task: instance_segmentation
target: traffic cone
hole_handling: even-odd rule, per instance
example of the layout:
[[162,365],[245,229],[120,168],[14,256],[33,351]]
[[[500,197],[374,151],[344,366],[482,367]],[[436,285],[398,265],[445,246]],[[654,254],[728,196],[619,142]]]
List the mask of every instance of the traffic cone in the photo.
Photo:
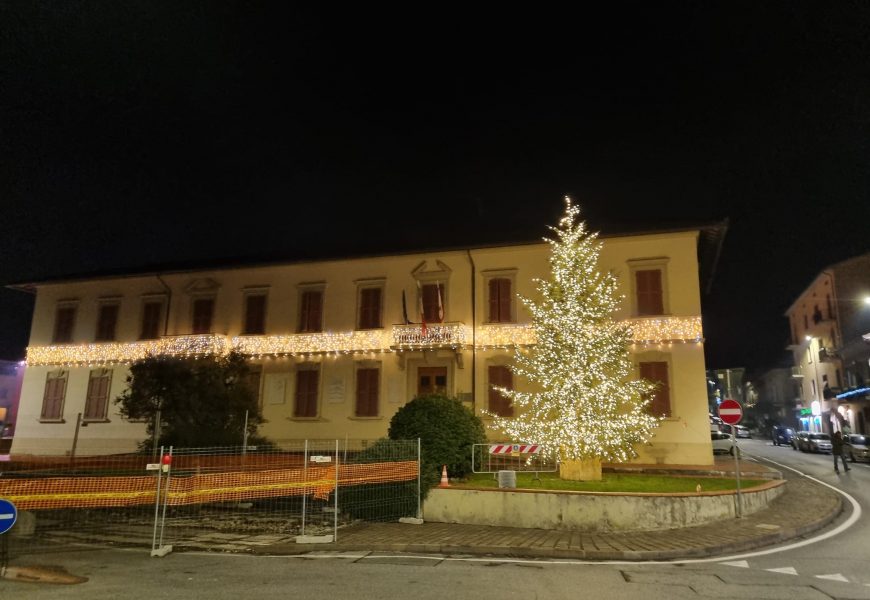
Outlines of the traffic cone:
[[444,488],[449,487],[449,482],[447,472],[446,465],[443,465],[442,470],[441,480],[439,486],[437,487]]

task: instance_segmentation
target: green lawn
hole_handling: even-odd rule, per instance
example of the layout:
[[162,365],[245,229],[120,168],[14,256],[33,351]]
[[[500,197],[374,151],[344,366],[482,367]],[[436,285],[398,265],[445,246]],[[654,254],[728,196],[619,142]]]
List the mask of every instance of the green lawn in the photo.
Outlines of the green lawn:
[[[556,473],[539,473],[540,481],[533,480],[534,474],[517,472],[517,489],[534,489],[612,492],[638,492],[642,493],[695,492],[697,485],[701,485],[702,491],[736,490],[736,481],[732,478],[710,478],[706,477],[604,473],[601,482],[582,482],[561,480]],[[451,487],[498,487],[498,483],[493,474],[474,474],[463,482],[451,483]],[[741,490],[761,484],[768,480],[748,479],[741,479]]]

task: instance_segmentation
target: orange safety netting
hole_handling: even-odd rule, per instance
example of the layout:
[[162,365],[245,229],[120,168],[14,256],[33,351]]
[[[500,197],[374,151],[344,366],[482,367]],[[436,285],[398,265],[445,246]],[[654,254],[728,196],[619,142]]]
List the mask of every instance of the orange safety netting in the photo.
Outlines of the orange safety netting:
[[[310,494],[317,499],[327,499],[336,485],[335,466],[318,466],[309,468],[211,473],[169,478],[167,501],[169,505],[178,506],[227,501],[235,501]],[[0,479],[0,497],[8,499],[21,510],[42,510],[49,509],[126,507],[155,503],[157,480],[156,476],[129,476],[125,477],[58,477],[31,479]],[[339,485],[353,485],[407,481],[418,478],[418,466],[416,460],[382,463],[341,465],[339,472]]]

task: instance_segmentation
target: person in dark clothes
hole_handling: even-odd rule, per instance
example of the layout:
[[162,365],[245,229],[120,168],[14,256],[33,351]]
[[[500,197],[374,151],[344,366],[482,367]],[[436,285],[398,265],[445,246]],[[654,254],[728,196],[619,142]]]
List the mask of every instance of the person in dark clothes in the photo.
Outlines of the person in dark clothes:
[[837,473],[839,473],[838,462],[838,457],[842,461],[844,469],[848,472],[850,469],[843,453],[843,439],[841,431],[836,431],[832,437],[832,452],[834,463],[834,468]]

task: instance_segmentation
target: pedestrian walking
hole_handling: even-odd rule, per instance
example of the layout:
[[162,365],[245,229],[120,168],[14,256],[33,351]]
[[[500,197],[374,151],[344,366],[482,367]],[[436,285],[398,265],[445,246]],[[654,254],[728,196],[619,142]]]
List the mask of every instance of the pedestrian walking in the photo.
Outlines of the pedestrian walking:
[[834,468],[836,473],[839,473],[838,462],[838,457],[842,462],[845,470],[847,473],[850,469],[843,453],[843,439],[841,431],[837,431],[833,434],[832,441],[832,452],[834,463]]

